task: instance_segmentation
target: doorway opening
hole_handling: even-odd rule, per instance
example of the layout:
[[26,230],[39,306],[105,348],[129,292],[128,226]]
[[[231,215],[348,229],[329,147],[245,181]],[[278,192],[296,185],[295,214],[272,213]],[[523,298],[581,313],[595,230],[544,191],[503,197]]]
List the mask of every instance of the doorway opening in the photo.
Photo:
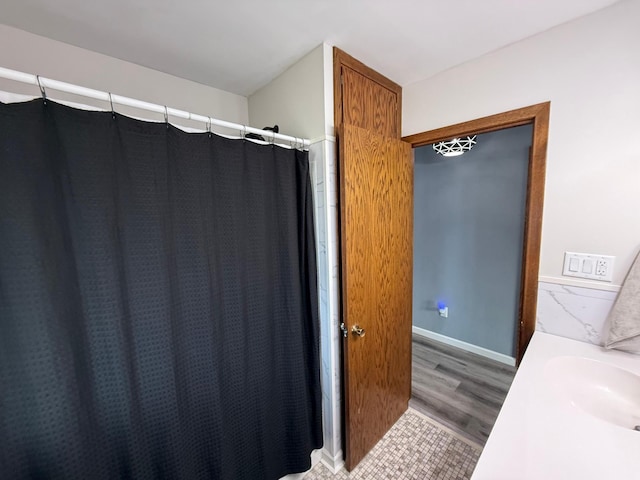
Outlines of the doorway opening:
[[[484,445],[535,327],[535,319],[549,103],[545,103],[403,138],[414,147],[415,167],[413,346],[413,365],[411,406],[480,445]],[[444,157],[431,146],[438,142],[475,135],[475,142],[460,156]]]

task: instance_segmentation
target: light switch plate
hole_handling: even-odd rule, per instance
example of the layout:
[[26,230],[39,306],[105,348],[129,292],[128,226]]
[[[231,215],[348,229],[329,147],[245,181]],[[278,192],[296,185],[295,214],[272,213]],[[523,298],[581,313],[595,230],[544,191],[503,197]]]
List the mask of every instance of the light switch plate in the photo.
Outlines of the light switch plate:
[[613,270],[615,257],[605,255],[589,254],[570,252],[565,252],[563,275],[567,276],[583,278],[602,281],[611,282],[613,278]]

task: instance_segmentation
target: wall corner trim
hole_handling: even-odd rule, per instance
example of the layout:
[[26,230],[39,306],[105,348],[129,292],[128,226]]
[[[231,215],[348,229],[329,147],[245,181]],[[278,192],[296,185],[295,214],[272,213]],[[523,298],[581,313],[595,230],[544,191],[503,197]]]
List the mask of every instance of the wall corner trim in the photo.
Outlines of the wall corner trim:
[[331,453],[326,449],[322,449],[322,456],[321,461],[331,472],[331,473],[335,474],[342,469],[345,463],[343,457],[343,451],[339,450],[335,455],[331,455]]
[[538,277],[539,282],[570,286],[613,292],[619,292],[621,288],[621,285],[592,281],[575,279],[576,278],[567,278],[548,276],[541,276]]

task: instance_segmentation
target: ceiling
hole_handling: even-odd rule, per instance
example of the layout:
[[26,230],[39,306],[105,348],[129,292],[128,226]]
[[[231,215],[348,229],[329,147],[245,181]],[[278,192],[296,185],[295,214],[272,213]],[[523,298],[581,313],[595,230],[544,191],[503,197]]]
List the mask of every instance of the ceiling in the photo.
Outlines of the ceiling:
[[97,2],[84,0],[3,0],[1,22],[34,33],[245,96],[257,91],[323,41],[337,46],[403,86],[425,78],[539,32],[613,4],[616,0],[275,0],[268,1],[254,0],[110,0]]

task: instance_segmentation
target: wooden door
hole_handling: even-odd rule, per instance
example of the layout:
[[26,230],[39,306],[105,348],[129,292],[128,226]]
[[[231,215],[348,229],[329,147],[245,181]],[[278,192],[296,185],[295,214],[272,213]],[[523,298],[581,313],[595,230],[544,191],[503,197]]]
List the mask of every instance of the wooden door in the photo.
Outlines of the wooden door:
[[[353,125],[343,124],[340,131],[340,180],[343,319],[346,335],[343,343],[345,408],[345,448],[347,469],[351,471],[406,410],[411,392],[411,341],[413,210],[413,159],[410,145],[395,138]],[[353,331],[359,328],[363,329],[363,337]]]
[[[411,342],[413,199],[413,161],[410,145],[400,141],[402,93],[401,87],[337,48],[334,52],[334,115],[339,147],[340,220],[342,307],[342,325],[346,334],[343,344],[343,366],[345,433],[345,457],[347,469],[352,470],[406,410],[411,391]],[[361,327],[364,337],[352,331]]]

